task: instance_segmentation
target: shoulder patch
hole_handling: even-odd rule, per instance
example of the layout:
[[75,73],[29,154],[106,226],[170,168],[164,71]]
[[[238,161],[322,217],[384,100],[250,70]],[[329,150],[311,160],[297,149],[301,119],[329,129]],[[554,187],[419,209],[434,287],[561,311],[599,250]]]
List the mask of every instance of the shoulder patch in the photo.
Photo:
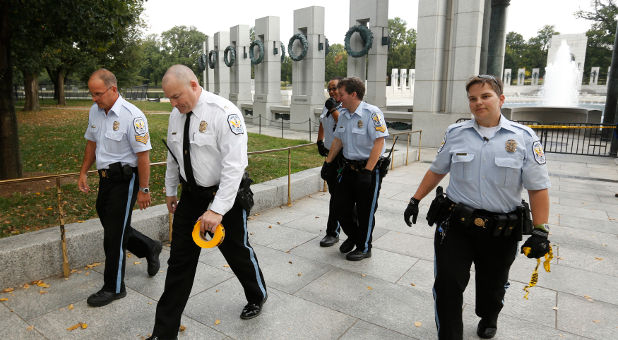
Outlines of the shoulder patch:
[[243,134],[244,132],[244,127],[238,115],[236,114],[229,114],[227,118],[228,124],[232,132],[237,135],[239,134]]
[[141,135],[136,135],[135,138],[136,141],[145,144],[147,144],[149,139],[149,135],[147,132],[145,135],[139,136]]
[[442,150],[446,142],[447,138],[447,133],[445,132],[443,139],[438,149],[437,153],[440,153]]
[[147,134],[148,130],[146,126],[146,122],[145,122],[144,118],[140,117],[133,119],[133,124],[136,135],[138,135],[142,136],[146,134]]
[[532,149],[534,156],[535,161],[539,164],[541,165],[546,164],[546,158],[544,152],[543,147],[540,141],[535,141],[532,145]]
[[373,112],[371,116],[375,130],[381,132],[385,132],[386,128],[386,124],[385,124],[381,114],[378,112]]

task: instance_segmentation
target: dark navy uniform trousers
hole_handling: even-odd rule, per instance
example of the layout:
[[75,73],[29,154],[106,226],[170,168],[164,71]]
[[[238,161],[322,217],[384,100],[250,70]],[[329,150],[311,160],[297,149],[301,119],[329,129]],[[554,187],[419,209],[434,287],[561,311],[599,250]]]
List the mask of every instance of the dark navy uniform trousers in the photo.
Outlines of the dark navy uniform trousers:
[[517,247],[518,241],[512,237],[493,237],[488,230],[474,227],[462,227],[451,221],[444,238],[437,227],[434,240],[435,260],[435,280],[433,289],[436,312],[436,323],[439,339],[462,339],[463,335],[462,309],[463,305],[463,293],[469,281],[471,264],[475,263],[475,275],[476,313],[479,317],[496,320],[503,306],[503,300],[509,284],[508,279],[508,273],[517,253]]
[[127,180],[113,180],[101,176],[99,183],[99,190],[96,202],[96,209],[104,230],[104,248],[105,256],[104,283],[103,290],[118,293],[125,290],[124,281],[126,258],[126,250],[141,258],[147,256],[156,247],[156,242],[131,227],[131,221],[132,211],[136,201],[139,187],[138,177],[135,169],[131,179]]
[[[188,188],[183,185],[182,195],[174,215],[171,250],[164,291],[158,303],[157,307],[153,334],[163,338],[173,338],[177,336],[181,320],[181,316],[189,297],[192,287],[201,248],[194,243],[192,236],[194,225],[197,220],[207,209],[214,196],[216,188]],[[223,216],[222,223],[225,229],[225,237],[219,248],[230,267],[241,283],[248,302],[258,304],[267,297],[265,282],[254,251],[249,243],[247,227],[247,212],[236,202],[232,208]]]

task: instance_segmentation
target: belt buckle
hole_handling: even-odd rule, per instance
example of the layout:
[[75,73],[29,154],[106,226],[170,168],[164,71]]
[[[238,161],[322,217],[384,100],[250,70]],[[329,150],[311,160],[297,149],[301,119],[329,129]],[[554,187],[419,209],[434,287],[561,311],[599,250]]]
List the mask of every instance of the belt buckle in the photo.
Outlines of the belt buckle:
[[478,227],[485,228],[485,225],[487,221],[485,219],[477,217],[477,218],[474,219],[474,225],[476,225]]
[[105,178],[107,177],[107,172],[104,168],[101,172],[102,177]]

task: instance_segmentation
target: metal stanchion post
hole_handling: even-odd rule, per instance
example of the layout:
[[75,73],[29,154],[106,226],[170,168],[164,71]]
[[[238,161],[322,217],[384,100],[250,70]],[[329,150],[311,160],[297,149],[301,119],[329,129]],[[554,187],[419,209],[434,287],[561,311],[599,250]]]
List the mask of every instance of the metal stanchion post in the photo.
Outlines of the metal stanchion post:
[[309,124],[309,141],[312,141],[311,134],[311,119],[310,117],[308,122]]
[[407,136],[406,154],[406,159],[405,163],[407,167],[408,164],[408,155],[409,151],[410,137],[410,133],[408,133]]
[[284,138],[284,130],[283,132],[284,127],[283,116],[281,119],[281,138]]
[[291,206],[292,205],[291,200],[291,148],[289,148],[288,151],[288,193],[287,206]]
[[61,245],[63,260],[63,274],[65,278],[68,278],[70,274],[70,270],[68,260],[68,255],[67,248],[65,231],[64,222],[62,203],[62,191],[60,185],[60,178],[57,176],[56,181],[57,193],[58,209],[60,225],[61,239]]

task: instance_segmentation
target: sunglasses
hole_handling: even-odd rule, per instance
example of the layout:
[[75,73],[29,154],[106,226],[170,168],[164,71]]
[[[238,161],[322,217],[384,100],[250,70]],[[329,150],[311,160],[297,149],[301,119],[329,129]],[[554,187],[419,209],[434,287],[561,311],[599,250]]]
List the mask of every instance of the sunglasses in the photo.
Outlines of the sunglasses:
[[489,75],[483,74],[485,75],[479,75],[476,77],[483,79],[487,79],[491,80],[496,81],[496,79],[493,75]]

